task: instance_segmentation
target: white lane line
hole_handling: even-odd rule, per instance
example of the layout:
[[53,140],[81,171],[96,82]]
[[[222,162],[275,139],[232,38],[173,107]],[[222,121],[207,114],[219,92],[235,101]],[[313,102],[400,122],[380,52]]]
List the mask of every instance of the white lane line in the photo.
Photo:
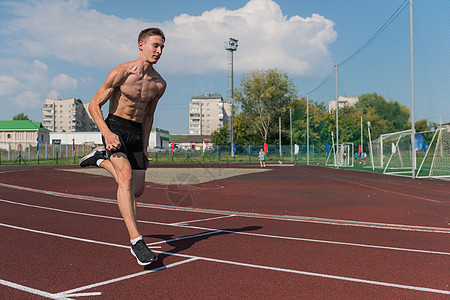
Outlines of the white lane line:
[[333,180],[339,181],[355,185],[358,185],[366,188],[375,190],[380,191],[385,193],[389,193],[406,197],[413,199],[423,200],[429,202],[438,203],[440,204],[445,202],[443,201],[437,200],[408,194],[394,191],[386,189],[378,188],[377,187],[361,183],[359,183],[343,179],[327,176],[326,175],[322,177],[324,177],[329,178]]
[[67,295],[66,296],[62,298],[63,297],[58,297],[58,299],[72,299],[67,297],[72,297],[76,298],[81,297],[88,297],[97,296],[101,296],[101,292],[93,292],[91,293],[78,293]]
[[208,221],[213,220],[221,219],[226,218],[230,218],[236,216],[235,214],[231,214],[233,215],[228,215],[216,217],[209,218],[203,219],[192,220],[179,222],[174,223],[170,223],[170,225],[182,225],[192,223]]
[[366,248],[370,248],[399,251],[420,253],[429,254],[446,255],[450,256],[450,252],[435,251],[431,250],[426,250],[406,248],[395,247],[375,245],[344,242],[333,241],[327,240],[322,240],[306,238],[295,237],[281,236],[274,235],[253,233],[240,231],[235,231],[223,229],[206,228],[191,226],[182,226],[190,229],[207,230],[213,230],[236,234],[267,238],[278,239],[297,241],[311,242],[316,243],[332,244],[337,245],[359,247]]
[[[165,205],[151,204],[138,202],[137,205],[140,207],[177,211],[193,212],[200,213],[226,215],[236,214],[236,216],[260,219],[265,219],[302,222],[322,224],[338,226],[350,226],[368,228],[373,228],[410,231],[422,232],[445,233],[450,234],[450,228],[432,227],[411,225],[395,224],[345,220],[300,216],[276,215],[242,212],[195,208],[179,207]],[[0,187],[4,187],[14,189],[44,194],[59,197],[98,202],[105,203],[115,204],[116,200],[112,199],[63,193],[59,192],[55,192],[0,183]]]
[[[396,288],[426,292],[441,294],[445,294],[450,295],[450,290],[442,290],[430,288],[413,286],[391,283],[363,279],[341,276],[331,275],[327,274],[304,271],[282,268],[267,266],[252,264],[236,262],[224,260],[202,257],[198,257],[198,258],[202,260],[219,263],[235,265],[245,267],[261,269],[273,271],[283,272],[309,276],[325,278],[345,281],[361,283]],[[198,256],[183,255],[166,252],[162,252],[165,254],[181,256],[186,257],[196,257]]]
[[[179,264],[190,261],[199,260],[239,266],[281,272],[291,273],[301,275],[325,278],[337,280],[353,282],[396,288],[426,292],[441,294],[446,294],[450,295],[450,290],[443,290],[421,287],[399,284],[377,281],[341,276],[319,273],[297,270],[260,265],[237,262],[212,258],[175,253],[155,251],[157,253],[170,255],[192,259],[179,262]],[[78,238],[60,235],[48,232],[41,231],[36,233],[38,233],[70,239],[74,239],[78,240]],[[11,225],[8,227],[13,227],[16,229],[34,232],[36,231]],[[104,244],[106,243],[85,239],[82,240],[86,242],[92,242],[96,244]],[[114,246],[122,248],[129,248],[126,246],[108,243],[110,246]],[[64,293],[79,292],[81,288],[70,290]],[[83,289],[89,289],[99,284],[84,286]],[[151,270],[129,275],[126,276],[132,276],[138,274],[142,274],[146,272],[153,271]],[[154,271],[159,270],[159,268],[152,270]],[[106,281],[101,285],[107,284]],[[113,280],[107,282],[114,282],[114,278]],[[1,226],[5,225],[0,223]]]
[[1,223],[0,222],[0,226],[13,229],[20,230],[33,233],[41,234],[62,238],[79,241],[84,242],[92,243],[101,245],[117,247],[130,249],[130,246],[128,246],[117,244],[106,242],[99,241],[77,237],[54,233],[38,230],[22,227],[7,224]]
[[84,286],[69,290],[57,294],[55,295],[66,297],[70,297],[74,295],[74,293],[106,285],[114,283],[145,275],[162,270],[171,268],[176,266],[195,261],[201,259],[196,257],[192,257],[187,259],[164,266],[159,267],[154,269],[143,271],[136,273],[104,281]]
[[[343,242],[296,237],[292,237],[273,235],[254,233],[221,229],[202,227],[187,225],[175,225],[166,223],[138,220],[139,223],[151,224],[155,225],[166,226],[209,231],[208,233],[203,233],[196,236],[206,235],[218,232],[219,231],[244,235],[259,237],[279,239],[310,242],[329,244],[358,247],[390,250],[419,253],[443,255],[450,255],[450,252],[437,251],[416,249],[395,247],[374,245]],[[16,202],[8,200],[0,199],[1,202],[35,208],[65,213],[85,216],[92,217],[109,219],[122,221],[122,218],[86,213],[64,210]],[[148,244],[151,249],[155,248],[157,244],[163,243],[168,241],[162,241]],[[172,241],[177,239],[173,239]]]
[[43,291],[25,286],[19,284],[4,280],[0,279],[0,283],[1,285],[9,287],[15,289],[32,294],[52,299],[59,299],[56,295]]
[[227,233],[226,232],[225,230],[216,230],[214,231],[209,232],[193,235],[191,235],[183,237],[166,240],[158,241],[160,242],[155,242],[147,244],[150,247],[148,248],[153,248],[155,245],[167,243],[167,244],[171,242],[183,240],[188,239],[196,238],[205,236],[212,235],[223,232],[223,233]]

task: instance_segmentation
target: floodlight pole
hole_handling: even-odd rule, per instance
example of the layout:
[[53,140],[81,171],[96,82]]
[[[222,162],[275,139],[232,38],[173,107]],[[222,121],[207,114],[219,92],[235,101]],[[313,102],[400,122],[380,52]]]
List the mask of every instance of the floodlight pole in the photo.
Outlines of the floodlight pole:
[[[335,67],[336,79],[336,143],[337,155],[339,155],[339,132],[338,113],[339,107],[338,102],[338,66],[336,63]],[[339,159],[338,157],[336,163],[336,168],[339,169],[339,163],[338,165]]]
[[309,146],[310,148],[309,143],[309,93],[306,94],[307,114],[307,165],[309,165],[309,155],[310,157]]
[[290,145],[291,163],[293,163],[293,142],[292,125],[292,108],[289,109],[290,117]]
[[413,0],[409,0],[410,8],[410,41],[411,63],[411,122],[412,126],[411,130],[412,164],[412,176],[413,180],[416,176],[415,173],[416,167],[416,163],[415,140],[415,119],[414,96],[414,54],[413,31]]
[[230,38],[227,45],[226,43],[225,45],[225,49],[230,52],[231,58],[231,96],[232,100],[231,113],[231,129],[230,127],[231,133],[230,135],[231,139],[231,156],[234,157],[234,100],[233,73],[233,52],[237,50],[238,43],[238,39]]
[[363,118],[361,115],[361,146],[359,155],[362,155],[363,151]]

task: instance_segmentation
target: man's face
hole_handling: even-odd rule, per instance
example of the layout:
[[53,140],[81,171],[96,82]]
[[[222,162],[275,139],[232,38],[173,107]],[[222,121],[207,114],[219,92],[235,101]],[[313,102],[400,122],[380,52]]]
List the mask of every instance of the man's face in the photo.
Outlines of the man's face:
[[144,42],[139,42],[139,48],[141,52],[141,53],[148,62],[154,64],[158,61],[162,53],[164,47],[164,43],[161,37],[156,35],[152,36],[149,36],[147,40]]

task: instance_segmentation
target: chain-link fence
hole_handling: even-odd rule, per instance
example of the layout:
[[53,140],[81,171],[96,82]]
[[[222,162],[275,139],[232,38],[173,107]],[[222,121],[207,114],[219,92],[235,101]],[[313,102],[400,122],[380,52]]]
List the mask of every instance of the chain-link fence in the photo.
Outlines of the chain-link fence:
[[[173,153],[171,148],[148,149],[148,153],[153,162],[162,163],[185,163],[208,162],[258,162],[260,149],[264,149],[264,145],[252,145],[248,146],[240,145],[236,145],[234,155],[231,155],[231,146],[214,146],[199,150],[174,149]],[[89,145],[53,144],[41,144],[38,150],[37,146],[28,145],[16,148],[0,149],[0,165],[27,164],[78,164],[79,159],[91,152],[95,146]],[[268,145],[268,152],[265,153],[265,158],[267,162],[284,163],[307,163],[307,147],[302,145],[295,146],[285,145]],[[309,162],[315,164],[319,163],[324,164],[327,158],[327,153],[324,151],[317,151],[313,144],[309,146]]]
[[[259,161],[259,154],[260,150],[265,148],[261,145],[236,145],[234,155],[231,154],[231,146],[219,146],[209,147],[204,150],[193,150],[177,149],[173,151],[170,149],[154,149],[149,152],[149,156],[156,162],[220,162],[255,162]],[[288,145],[269,145],[264,159],[269,162],[298,163],[307,163],[307,147],[301,145],[297,147]],[[316,152],[312,144],[309,151],[310,162],[319,163],[325,163],[327,155],[326,152]]]
[[67,144],[40,144],[39,148],[30,144],[28,145],[20,145],[16,147],[9,146],[5,149],[0,149],[0,164],[6,165],[11,164],[18,164],[18,165],[30,163],[45,164],[72,164],[78,163],[78,158],[81,158],[93,150],[93,146],[89,145],[75,145],[75,146]]

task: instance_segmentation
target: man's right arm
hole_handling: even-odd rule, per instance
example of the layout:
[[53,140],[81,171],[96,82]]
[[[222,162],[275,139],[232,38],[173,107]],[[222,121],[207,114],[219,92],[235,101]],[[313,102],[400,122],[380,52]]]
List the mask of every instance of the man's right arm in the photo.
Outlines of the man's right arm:
[[120,142],[117,136],[113,133],[109,129],[104,120],[102,115],[101,108],[111,97],[115,88],[119,87],[123,83],[124,79],[123,72],[120,71],[120,66],[109,73],[105,81],[99,89],[96,94],[91,101],[88,108],[91,116],[93,120],[96,124],[105,139],[105,142],[107,150],[114,150],[120,147]]

